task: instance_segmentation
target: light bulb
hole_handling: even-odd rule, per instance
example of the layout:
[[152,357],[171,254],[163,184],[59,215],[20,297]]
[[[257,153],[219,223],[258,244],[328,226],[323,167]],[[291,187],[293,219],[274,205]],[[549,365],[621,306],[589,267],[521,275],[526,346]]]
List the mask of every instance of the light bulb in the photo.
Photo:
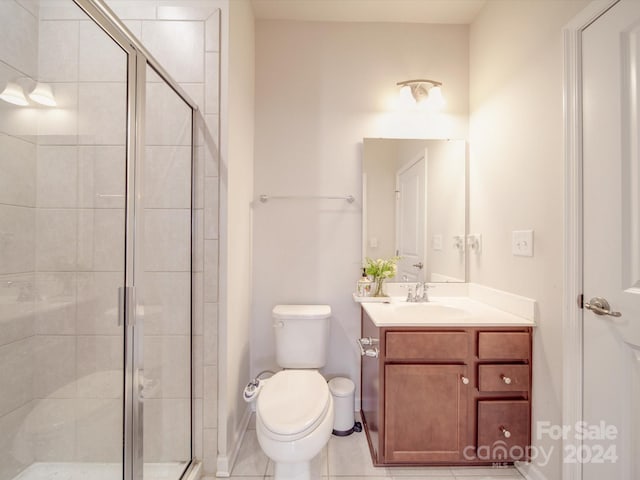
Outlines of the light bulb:
[[446,102],[442,93],[440,86],[435,86],[429,89],[428,96],[428,101],[431,107],[436,109],[440,109],[445,106]]
[[399,94],[399,99],[398,103],[400,107],[405,108],[410,108],[415,105],[415,100],[412,94],[411,86],[405,85],[400,89]]

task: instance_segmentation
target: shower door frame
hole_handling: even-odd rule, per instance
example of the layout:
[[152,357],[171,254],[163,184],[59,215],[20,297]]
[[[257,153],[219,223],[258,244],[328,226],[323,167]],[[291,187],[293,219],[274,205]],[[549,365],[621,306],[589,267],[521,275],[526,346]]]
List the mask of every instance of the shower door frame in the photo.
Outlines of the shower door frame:
[[[193,205],[195,178],[195,129],[198,107],[158,62],[102,0],[72,0],[99,27],[127,53],[127,97],[126,158],[125,285],[119,289],[119,323],[124,326],[123,433],[123,480],[144,480],[143,469],[144,465],[143,446],[144,431],[143,404],[144,370],[142,350],[143,334],[143,322],[137,318],[136,280],[143,270],[140,257],[134,253],[142,247],[140,221],[142,217],[142,206],[139,198],[143,181],[141,173],[145,150],[145,141],[146,67],[150,66],[158,75],[191,109],[191,247],[190,257],[193,261]],[[191,358],[190,369],[190,457],[181,478],[186,478],[194,468],[193,447],[193,362]],[[191,311],[193,298],[193,285],[191,285]],[[190,311],[191,333],[193,326],[193,317]],[[190,353],[194,346],[190,340]],[[191,273],[193,273],[193,264],[191,260]]]

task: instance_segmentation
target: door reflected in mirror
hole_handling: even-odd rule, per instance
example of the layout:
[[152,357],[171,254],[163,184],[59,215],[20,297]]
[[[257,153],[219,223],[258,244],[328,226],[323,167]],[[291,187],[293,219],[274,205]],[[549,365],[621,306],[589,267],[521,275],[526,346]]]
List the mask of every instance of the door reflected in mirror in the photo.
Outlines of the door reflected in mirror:
[[398,274],[390,281],[466,282],[466,264],[465,245],[467,218],[466,213],[466,144],[464,140],[365,139],[363,145],[363,257],[377,258],[402,257],[398,264]]

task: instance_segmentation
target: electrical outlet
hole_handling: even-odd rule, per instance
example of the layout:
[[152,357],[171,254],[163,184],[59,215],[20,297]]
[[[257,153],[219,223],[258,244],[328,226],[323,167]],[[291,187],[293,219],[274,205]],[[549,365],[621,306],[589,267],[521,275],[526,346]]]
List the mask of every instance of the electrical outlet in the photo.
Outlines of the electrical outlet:
[[533,230],[522,230],[520,231],[512,231],[512,252],[514,256],[526,256],[533,257]]

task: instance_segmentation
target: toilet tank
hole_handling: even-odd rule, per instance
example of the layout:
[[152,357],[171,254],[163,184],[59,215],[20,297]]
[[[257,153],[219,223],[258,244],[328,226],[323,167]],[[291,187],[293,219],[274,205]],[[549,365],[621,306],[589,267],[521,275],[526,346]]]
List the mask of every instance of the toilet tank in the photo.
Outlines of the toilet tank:
[[326,364],[329,336],[331,309],[329,305],[276,305],[272,312],[276,346],[276,360],[278,365],[283,368],[321,368]]

